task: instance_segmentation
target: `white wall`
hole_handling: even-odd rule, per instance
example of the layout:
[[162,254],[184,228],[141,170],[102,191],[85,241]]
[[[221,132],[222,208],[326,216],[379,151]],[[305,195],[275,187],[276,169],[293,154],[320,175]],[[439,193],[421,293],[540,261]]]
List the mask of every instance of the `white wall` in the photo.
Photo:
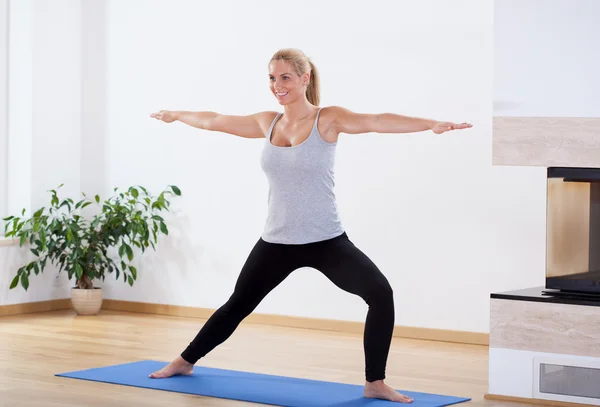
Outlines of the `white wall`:
[[600,26],[597,21],[600,14],[600,2],[596,0],[496,0],[494,12],[494,48],[495,68],[494,79],[495,115],[510,116],[600,117],[600,76],[600,59],[599,50]]
[[[50,197],[48,190],[64,183],[61,194],[78,197],[80,193],[82,114],[81,96],[82,72],[82,9],[80,0],[62,0],[50,2],[42,2],[30,0],[19,0],[10,2],[9,84],[8,151],[8,214],[20,214],[23,207],[27,209],[26,215],[31,215],[36,209],[49,203]],[[28,293],[21,289],[7,290],[18,268],[30,260],[28,248],[0,247],[0,305],[67,297],[69,292],[64,274],[56,281],[56,269],[50,266],[41,276],[31,276]]]
[[82,28],[81,33],[82,53],[81,70],[81,106],[82,118],[81,167],[80,181],[82,190],[90,196],[103,193],[106,187],[105,182],[105,129],[107,124],[106,109],[106,60],[107,56],[106,41],[106,5],[104,0],[82,0],[81,5]]
[[[493,111],[493,4],[474,0],[448,3],[441,1],[352,3],[308,1],[302,8],[264,0],[259,6],[236,2],[150,1],[139,2],[61,1],[48,8],[29,0],[19,0],[11,10],[11,88],[9,206],[16,209],[45,201],[45,189],[66,181],[71,193],[103,189],[105,197],[115,186],[144,185],[156,193],[169,183],[181,186],[184,196],[175,202],[176,216],[170,221],[171,236],[161,241],[158,252],[143,256],[138,283],[133,288],[109,279],[105,286],[108,298],[216,308],[227,299],[248,252],[262,231],[265,217],[267,184],[257,162],[263,142],[199,131],[179,124],[166,125],[147,118],[150,112],[160,109],[214,110],[240,114],[280,108],[268,93],[267,61],[278,47],[302,47],[315,61],[323,78],[323,105],[339,104],[361,112],[391,112],[474,123],[473,130],[439,136],[431,134],[342,136],[337,158],[337,192],[342,217],[351,239],[379,265],[396,291],[397,323],[403,325],[488,332],[489,292],[544,284],[545,180],[543,168],[491,167],[491,123]],[[265,299],[256,312],[363,321],[366,310],[362,300],[338,290],[315,270],[299,270]],[[43,277],[34,283],[29,294],[1,289],[0,304],[68,296],[66,283],[54,284]],[[0,248],[1,280],[8,285],[6,271],[20,263],[21,252],[14,248]],[[68,143],[66,150],[55,147],[43,135]],[[34,111],[40,105],[55,113]],[[49,63],[49,71],[37,68]]]
[[8,127],[7,123],[8,93],[8,0],[0,0],[0,236],[4,235],[4,221],[1,219],[6,216],[7,196],[7,156],[8,158],[7,149],[8,145],[7,141]]
[[[179,213],[170,223],[174,235],[160,243],[158,253],[145,256],[138,283],[133,289],[111,280],[106,286],[108,298],[218,308],[228,297],[247,254],[262,231],[265,216],[267,185],[258,163],[263,140],[245,140],[226,135],[199,131],[180,124],[167,125],[149,119],[147,114],[159,109],[213,110],[240,114],[280,108],[268,92],[267,61],[279,47],[299,47],[313,58],[322,76],[322,105],[342,105],[358,112],[390,112],[474,123],[472,130],[438,136],[428,133],[405,135],[343,135],[337,150],[337,192],[342,219],[352,240],[378,264],[395,289],[397,324],[413,326],[488,332],[489,292],[544,284],[544,170],[536,168],[496,168],[491,166],[491,129],[493,90],[493,3],[477,1],[372,1],[367,5],[359,1],[306,2],[301,6],[272,1],[232,2],[157,1],[108,3],[108,68],[107,188],[142,183],[156,192],[171,183],[181,186],[184,196],[175,203]],[[367,310],[361,299],[340,291],[317,272],[306,268],[292,275],[258,307],[257,312],[362,321]]]
[[8,214],[19,213],[23,207],[29,208],[31,200],[32,158],[31,160],[33,121],[33,65],[34,2],[30,0],[16,2],[12,1],[9,7],[9,75],[8,146]]

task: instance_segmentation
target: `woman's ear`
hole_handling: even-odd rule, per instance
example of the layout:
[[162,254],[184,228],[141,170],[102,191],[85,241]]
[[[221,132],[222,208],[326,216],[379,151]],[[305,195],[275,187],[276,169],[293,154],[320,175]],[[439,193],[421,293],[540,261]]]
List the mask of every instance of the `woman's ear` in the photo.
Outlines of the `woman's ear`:
[[309,86],[308,85],[310,81],[310,73],[307,73],[303,75],[303,83],[305,86]]

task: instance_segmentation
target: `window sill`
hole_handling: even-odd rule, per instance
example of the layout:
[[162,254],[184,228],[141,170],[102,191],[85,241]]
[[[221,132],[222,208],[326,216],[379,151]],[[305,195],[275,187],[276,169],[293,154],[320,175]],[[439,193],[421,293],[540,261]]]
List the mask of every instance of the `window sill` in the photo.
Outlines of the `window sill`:
[[14,246],[19,245],[19,239],[9,238],[3,237],[5,236],[0,236],[0,247],[9,246]]

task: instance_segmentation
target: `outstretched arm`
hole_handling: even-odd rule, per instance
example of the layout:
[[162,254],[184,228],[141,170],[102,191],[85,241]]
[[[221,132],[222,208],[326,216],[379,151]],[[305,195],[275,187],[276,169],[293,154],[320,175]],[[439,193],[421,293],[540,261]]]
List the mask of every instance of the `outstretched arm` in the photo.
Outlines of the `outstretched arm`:
[[356,113],[344,108],[338,107],[332,107],[334,119],[334,127],[338,133],[355,134],[376,132],[374,133],[408,133],[425,131],[430,130],[437,134],[452,130],[469,128],[473,126],[468,123],[462,123],[442,122],[434,120],[422,118],[406,116],[390,113],[372,114]]
[[169,123],[179,121],[190,126],[205,130],[221,132],[230,134],[246,138],[259,138],[264,137],[265,133],[264,125],[269,122],[270,117],[274,113],[266,112],[243,116],[226,115],[214,112],[206,111],[199,112],[187,111],[172,111],[162,110],[156,113],[152,113],[150,117]]

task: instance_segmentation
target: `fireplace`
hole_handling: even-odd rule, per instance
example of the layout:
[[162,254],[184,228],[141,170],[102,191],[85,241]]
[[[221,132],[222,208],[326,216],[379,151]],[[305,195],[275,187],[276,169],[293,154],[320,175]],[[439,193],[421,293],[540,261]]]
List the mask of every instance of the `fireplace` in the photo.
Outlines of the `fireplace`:
[[547,169],[546,272],[546,288],[556,295],[579,296],[600,299],[600,168],[551,167]]

